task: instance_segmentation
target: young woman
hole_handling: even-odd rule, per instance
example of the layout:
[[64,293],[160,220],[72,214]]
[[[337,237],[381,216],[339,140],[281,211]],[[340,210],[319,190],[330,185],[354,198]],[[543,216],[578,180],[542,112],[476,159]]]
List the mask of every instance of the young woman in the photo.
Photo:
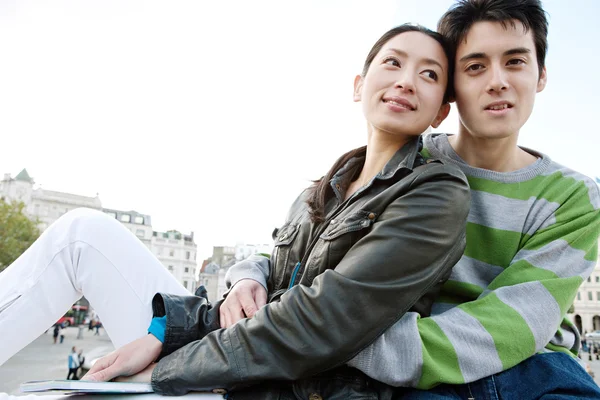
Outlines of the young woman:
[[[85,294],[104,322],[108,334],[119,349],[97,362],[85,379],[109,380],[119,376],[129,376],[128,380],[151,381],[156,392],[173,395],[195,390],[233,390],[231,398],[287,399],[304,398],[352,399],[391,398],[393,390],[343,365],[411,309],[427,314],[435,294],[464,250],[465,222],[469,205],[469,189],[465,178],[457,168],[422,158],[420,134],[430,126],[438,126],[448,114],[449,63],[441,35],[417,26],[404,25],[388,31],[374,44],[354,85],[354,101],[361,101],[367,122],[367,146],[343,154],[326,175],[297,198],[277,236],[272,258],[256,256],[252,262],[269,264],[269,303],[250,319],[243,319],[229,328],[205,333],[219,326],[216,308],[211,309],[204,298],[188,296],[146,249],[117,222],[96,212],[81,210],[67,214],[48,229],[28,251],[0,276],[0,335],[27,330],[27,335],[9,335],[8,345],[0,349],[0,364],[42,332],[81,295]],[[145,334],[154,313],[153,326],[151,335]],[[36,324],[19,322],[25,316]]]

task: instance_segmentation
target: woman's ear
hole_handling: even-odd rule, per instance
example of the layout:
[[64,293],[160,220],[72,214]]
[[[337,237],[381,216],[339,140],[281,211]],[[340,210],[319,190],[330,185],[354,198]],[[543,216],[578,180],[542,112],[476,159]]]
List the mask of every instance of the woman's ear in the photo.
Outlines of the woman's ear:
[[450,110],[450,104],[448,103],[444,103],[439,109],[436,117],[430,125],[434,128],[440,127],[438,126],[446,119],[449,114]]
[[361,101],[361,96],[362,88],[364,81],[362,76],[358,74],[355,78],[354,83],[354,90],[353,99],[356,103]]

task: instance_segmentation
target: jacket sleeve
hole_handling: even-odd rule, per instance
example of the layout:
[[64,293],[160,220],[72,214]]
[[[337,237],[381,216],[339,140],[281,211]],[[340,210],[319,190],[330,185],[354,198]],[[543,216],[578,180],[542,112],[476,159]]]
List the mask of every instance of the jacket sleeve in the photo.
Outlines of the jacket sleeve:
[[[154,318],[160,318],[168,316],[164,329],[163,346],[159,359],[193,341],[201,339],[209,333],[220,328],[219,310],[222,300],[214,304],[209,303],[205,287],[199,286],[195,296],[184,296],[162,293],[157,293],[153,299],[152,304]],[[239,280],[249,278],[262,282],[261,277],[268,276],[270,265],[269,258],[264,255],[254,255],[232,266],[226,275],[226,283],[229,289]],[[266,287],[266,278],[263,285]]]
[[[370,232],[353,246],[334,270],[328,270],[317,277],[311,286],[297,285],[283,295],[280,301],[261,308],[253,318],[242,320],[230,328],[214,331],[201,340],[190,343],[160,361],[152,373],[152,386],[159,394],[180,395],[193,390],[201,391],[222,388],[229,390],[269,380],[293,380],[318,373],[345,363],[372,342],[399,319],[419,298],[443,279],[463,253],[465,242],[465,223],[469,208],[470,194],[464,175],[456,168],[439,164],[430,164],[419,173],[414,173],[406,179],[412,179],[409,191],[391,203],[374,224]],[[378,268],[377,261],[383,258],[396,268]]]
[[546,349],[577,354],[580,345],[578,333],[564,316],[573,302],[581,283],[592,273],[597,259],[598,237],[600,230],[600,198],[597,187],[590,185],[590,192],[582,190],[563,204],[544,226],[531,236],[517,253],[507,268],[496,277],[477,300],[465,303],[429,318],[421,318],[410,312],[370,346],[348,363],[375,379],[393,386],[407,386],[428,389],[442,383],[457,384],[474,381],[508,369],[537,353]]

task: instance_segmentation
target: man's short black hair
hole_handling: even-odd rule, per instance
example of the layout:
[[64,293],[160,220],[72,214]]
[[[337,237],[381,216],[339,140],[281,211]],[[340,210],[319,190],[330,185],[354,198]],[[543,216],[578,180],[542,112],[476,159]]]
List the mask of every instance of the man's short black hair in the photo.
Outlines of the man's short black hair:
[[545,65],[545,59],[547,52],[548,21],[540,0],[458,0],[441,18],[438,23],[438,32],[444,36],[452,50],[452,58],[455,63],[456,50],[461,42],[467,35],[473,24],[484,21],[499,22],[505,27],[509,24],[516,28],[515,21],[521,22],[525,28],[532,31],[540,77]]

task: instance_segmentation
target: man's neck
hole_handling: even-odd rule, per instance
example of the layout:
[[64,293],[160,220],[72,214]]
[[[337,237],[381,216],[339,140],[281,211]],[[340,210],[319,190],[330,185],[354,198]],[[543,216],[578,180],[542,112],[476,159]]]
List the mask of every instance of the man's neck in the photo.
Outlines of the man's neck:
[[518,147],[517,144],[518,133],[504,138],[492,139],[476,137],[467,132],[465,128],[461,126],[458,135],[449,136],[448,140],[451,146],[458,155],[468,164],[473,167],[499,172],[512,172],[526,167],[535,162],[537,158]]

